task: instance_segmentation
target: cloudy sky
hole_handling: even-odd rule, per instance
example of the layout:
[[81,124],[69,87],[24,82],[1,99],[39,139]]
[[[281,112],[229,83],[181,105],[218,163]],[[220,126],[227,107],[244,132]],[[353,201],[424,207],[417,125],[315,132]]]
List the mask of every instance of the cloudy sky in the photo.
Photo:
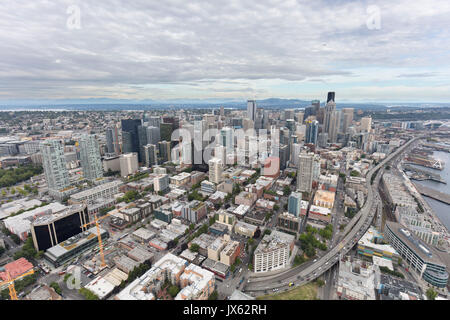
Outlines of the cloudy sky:
[[216,98],[261,99],[271,97],[325,100],[327,91],[336,91],[336,101],[435,101],[450,102],[450,0],[345,1],[341,0],[284,1],[268,0],[249,1],[121,0],[98,1],[90,0],[35,0],[31,1],[3,0],[0,9],[0,100],[29,99],[74,99],[95,98],[134,99]]

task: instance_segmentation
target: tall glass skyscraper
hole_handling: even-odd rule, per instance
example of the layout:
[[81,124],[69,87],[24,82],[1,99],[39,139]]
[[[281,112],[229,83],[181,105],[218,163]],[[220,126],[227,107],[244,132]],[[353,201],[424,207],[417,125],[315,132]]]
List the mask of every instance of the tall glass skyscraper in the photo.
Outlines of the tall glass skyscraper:
[[119,155],[120,153],[120,148],[118,134],[118,130],[116,125],[115,125],[108,127],[106,130],[106,142],[107,152],[113,154]]
[[256,117],[256,101],[254,100],[248,100],[247,103],[247,117],[252,120],[255,121]]
[[47,140],[41,143],[40,148],[42,154],[43,166],[46,179],[49,190],[59,191],[69,186],[70,184],[69,176],[68,171],[66,167],[66,162],[64,154],[64,148],[62,140]]
[[300,216],[301,209],[301,205],[302,195],[300,192],[292,192],[288,200],[288,212],[298,217]]
[[319,126],[319,124],[317,120],[313,120],[315,121],[307,121],[306,124],[305,141],[306,142],[304,143],[317,145],[317,141]]
[[139,142],[138,127],[141,126],[141,119],[121,119],[122,131],[122,145],[123,153],[135,152],[139,154],[140,150],[139,146]]
[[84,178],[92,182],[102,177],[103,177],[103,169],[101,161],[100,152],[98,142],[93,135],[86,135],[81,136],[79,140],[80,156],[81,166],[82,164]]

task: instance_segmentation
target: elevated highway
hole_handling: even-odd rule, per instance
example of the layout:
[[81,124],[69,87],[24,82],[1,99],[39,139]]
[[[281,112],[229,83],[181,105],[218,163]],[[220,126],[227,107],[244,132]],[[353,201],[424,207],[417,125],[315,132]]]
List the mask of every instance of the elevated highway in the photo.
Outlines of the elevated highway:
[[[414,142],[423,137],[415,137],[400,147],[380,163],[370,170],[366,177],[366,184],[368,192],[367,198],[365,204],[358,213],[350,222],[353,227],[338,244],[331,249],[324,255],[311,264],[301,265],[287,270],[281,273],[269,275],[268,277],[250,276],[249,281],[243,289],[247,292],[252,292],[256,295],[261,295],[264,291],[279,288],[287,287],[289,282],[293,282],[297,285],[302,285],[320,276],[338,262],[339,258],[343,255],[347,254],[368,229],[376,213],[380,208],[380,199],[378,193],[372,190],[377,190],[379,181],[382,175],[383,167],[392,160],[402,153]],[[376,175],[372,185],[372,177],[375,173]]]

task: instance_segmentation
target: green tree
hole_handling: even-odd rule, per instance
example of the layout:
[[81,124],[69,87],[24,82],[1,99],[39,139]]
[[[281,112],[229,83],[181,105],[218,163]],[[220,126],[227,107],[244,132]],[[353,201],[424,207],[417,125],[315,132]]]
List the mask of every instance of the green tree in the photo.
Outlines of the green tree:
[[218,292],[215,290],[214,290],[209,297],[208,300],[217,300],[218,298]]
[[354,170],[353,169],[350,173],[350,176],[357,177],[361,176],[360,175],[360,173],[358,171]]
[[427,289],[426,293],[427,299],[431,300],[435,300],[435,297],[436,299],[438,293],[434,290],[432,288],[428,288],[430,289]]
[[200,248],[201,247],[197,244],[195,243],[191,245],[189,249],[190,249],[190,251],[194,252],[198,252]]
[[85,288],[81,288],[80,290],[79,288],[79,293],[85,297],[85,299],[90,300],[99,300],[99,297],[91,291],[90,290]]
[[180,290],[177,286],[173,285],[171,285],[168,290],[168,292],[173,298],[177,295]]
[[56,282],[52,282],[50,285],[50,287],[54,289],[56,293],[59,293],[57,294],[61,295],[62,291],[58,283]]
[[319,287],[323,287],[325,283],[324,280],[320,279],[317,279],[316,282]]

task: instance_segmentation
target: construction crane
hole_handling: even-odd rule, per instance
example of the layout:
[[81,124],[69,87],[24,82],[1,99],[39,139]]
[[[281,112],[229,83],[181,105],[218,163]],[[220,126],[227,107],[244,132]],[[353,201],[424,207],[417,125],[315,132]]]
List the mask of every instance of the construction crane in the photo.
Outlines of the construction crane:
[[[116,209],[98,218],[96,214],[94,214],[94,220],[88,223],[83,225],[82,228],[86,228],[88,226],[92,224],[95,224],[97,230],[97,234],[101,259],[101,266],[102,268],[106,266],[103,250],[103,245],[101,237],[99,221],[100,221],[111,215],[120,211],[120,209]],[[131,204],[125,207],[128,208],[135,205]]]
[[[17,293],[15,289],[14,282],[15,281],[25,277],[29,275],[34,274],[34,269],[31,269],[31,270],[13,279],[11,277],[9,271],[5,270],[5,272],[7,276],[7,280],[2,282],[0,282],[0,287],[1,287],[6,284],[8,284],[9,291],[11,300],[18,300]],[[1,269],[5,269],[0,267],[0,271],[2,271]]]

